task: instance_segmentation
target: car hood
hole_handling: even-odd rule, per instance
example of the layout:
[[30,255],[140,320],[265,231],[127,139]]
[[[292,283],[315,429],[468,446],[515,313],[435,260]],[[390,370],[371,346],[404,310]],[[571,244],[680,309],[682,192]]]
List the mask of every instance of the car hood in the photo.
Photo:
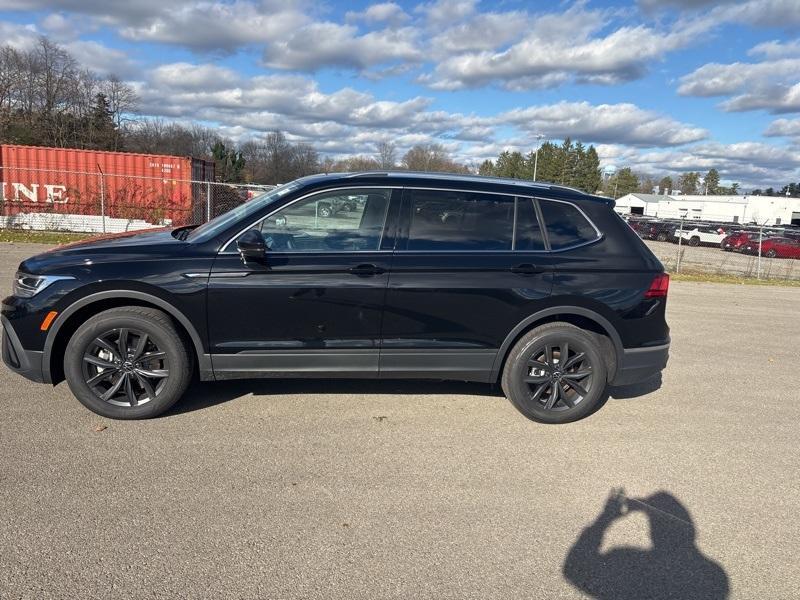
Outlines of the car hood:
[[141,232],[127,232],[100,236],[59,246],[25,260],[20,266],[20,270],[33,273],[44,273],[53,269],[77,263],[84,263],[88,260],[96,261],[117,259],[123,260],[135,257],[140,258],[151,254],[154,258],[164,255],[174,254],[178,249],[182,248],[187,244],[172,236],[172,229],[160,228]]
[[174,239],[171,234],[172,228],[159,228],[149,230],[106,234],[91,237],[87,239],[58,246],[49,252],[56,252],[80,250],[95,249],[95,250],[123,246],[130,246],[149,245],[155,243],[162,243],[170,239]]

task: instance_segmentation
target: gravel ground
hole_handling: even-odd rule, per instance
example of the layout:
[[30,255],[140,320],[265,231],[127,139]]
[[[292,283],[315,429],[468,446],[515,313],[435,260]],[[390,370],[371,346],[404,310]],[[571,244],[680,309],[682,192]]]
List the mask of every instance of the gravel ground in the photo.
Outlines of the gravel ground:
[[[646,244],[654,253],[669,271],[675,271],[680,251],[682,271],[694,271],[732,276],[756,278],[759,274],[758,257],[736,252],[727,252],[715,246],[703,246],[693,247],[686,244],[677,245],[673,243],[645,240]],[[776,258],[768,258],[762,255],[760,273],[762,278],[789,280],[800,280],[800,259]]]
[[[66,386],[36,385],[0,368],[0,598],[527,598],[723,598],[796,598],[800,580],[796,558],[800,553],[797,437],[800,411],[796,372],[800,346],[800,289],[673,282],[667,311],[673,335],[672,357],[662,381],[615,392],[604,408],[588,419],[566,426],[544,426],[527,421],[491,386],[429,382],[278,381],[196,384],[179,407],[163,418],[142,422],[115,422],[92,415],[72,398]],[[0,263],[0,289],[4,292],[20,258],[35,251],[35,246],[6,245]]]

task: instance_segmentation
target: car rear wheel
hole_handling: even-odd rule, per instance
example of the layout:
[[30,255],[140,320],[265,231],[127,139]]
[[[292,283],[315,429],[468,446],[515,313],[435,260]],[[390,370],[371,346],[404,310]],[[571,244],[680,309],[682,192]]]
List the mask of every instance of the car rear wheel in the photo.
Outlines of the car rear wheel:
[[692,236],[689,240],[689,245],[692,246],[699,246],[701,241],[699,237],[697,236]]
[[771,248],[766,251],[765,256],[769,258],[773,258],[777,257],[777,251],[773,248]]
[[318,215],[323,218],[330,218],[333,214],[333,209],[331,205],[327,204],[320,204],[318,207]]
[[657,241],[663,242],[667,241],[669,237],[667,233],[665,232],[661,232],[656,236]]
[[190,382],[192,370],[192,358],[169,317],[161,311],[145,307],[121,307],[108,310],[94,316],[78,328],[67,345],[64,362],[65,377],[72,392],[82,404],[97,414],[114,419],[139,419],[157,416],[170,408],[182,395]]
[[505,394],[518,410],[529,419],[544,423],[566,423],[580,419],[594,412],[604,402],[607,379],[607,366],[596,334],[588,332],[568,323],[555,322],[541,326],[525,334],[512,348],[505,365],[501,382]]

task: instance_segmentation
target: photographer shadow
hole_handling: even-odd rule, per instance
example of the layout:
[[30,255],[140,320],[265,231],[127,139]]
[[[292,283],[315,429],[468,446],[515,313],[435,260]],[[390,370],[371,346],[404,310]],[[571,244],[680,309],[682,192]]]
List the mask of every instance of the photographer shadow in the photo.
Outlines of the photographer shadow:
[[[626,498],[621,491],[616,491],[609,497],[604,509],[595,521],[584,530],[567,555],[562,570],[564,577],[574,586],[592,598],[621,600],[666,599],[695,599],[714,600],[727,598],[729,593],[728,575],[720,565],[702,554],[695,544],[696,531],[689,512],[673,495],[662,491],[642,499]],[[627,514],[635,511],[642,511],[648,517],[652,548],[616,547],[606,552],[601,552],[603,538],[610,525]]]

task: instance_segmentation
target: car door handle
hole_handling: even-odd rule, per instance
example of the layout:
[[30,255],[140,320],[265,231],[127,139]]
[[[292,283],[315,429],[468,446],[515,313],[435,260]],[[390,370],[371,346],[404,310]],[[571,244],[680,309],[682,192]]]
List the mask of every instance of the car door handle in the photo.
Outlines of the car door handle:
[[352,274],[360,276],[365,276],[378,275],[386,272],[386,270],[373,264],[361,264],[349,268],[348,271]]
[[510,270],[512,273],[526,275],[538,274],[543,272],[545,270],[543,268],[533,264],[529,263],[524,263],[511,267]]

